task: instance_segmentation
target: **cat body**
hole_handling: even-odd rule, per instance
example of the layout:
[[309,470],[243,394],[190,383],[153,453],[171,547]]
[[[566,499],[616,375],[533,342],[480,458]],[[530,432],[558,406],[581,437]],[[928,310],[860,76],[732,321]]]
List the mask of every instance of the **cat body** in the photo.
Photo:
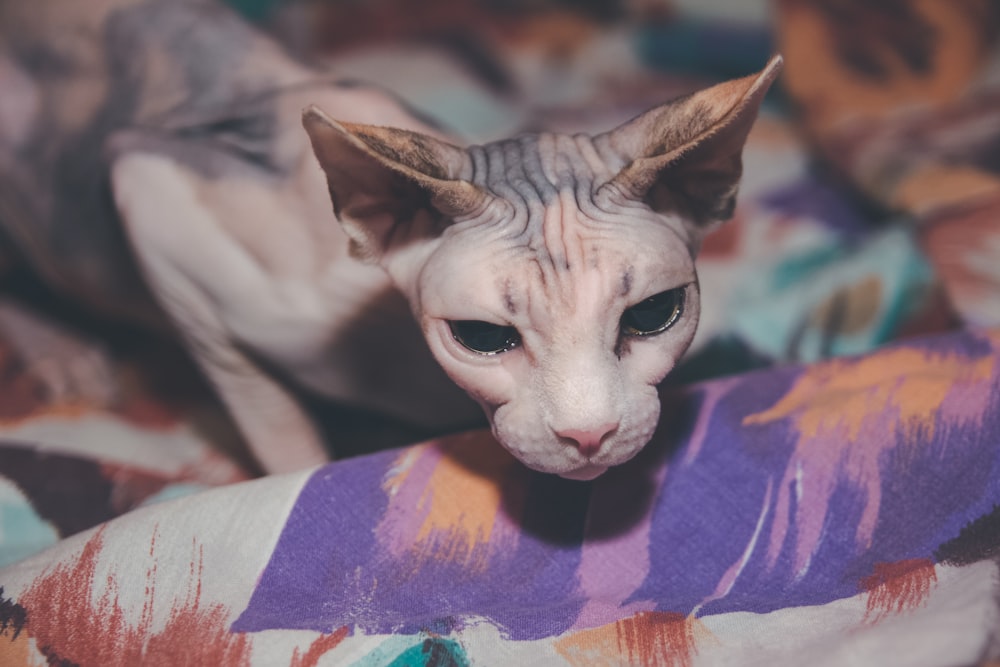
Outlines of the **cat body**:
[[[325,182],[300,123],[302,108],[318,102],[340,117],[438,133],[387,92],[336,79],[300,64],[222,5],[204,0],[116,0],[85,5],[72,0],[0,1],[0,229],[4,256],[24,262],[53,289],[103,314],[181,335],[226,404],[265,470],[292,470],[328,459],[313,423],[286,387],[290,382],[343,403],[379,412],[423,430],[450,430],[482,422],[478,407],[448,380],[423,343],[406,302],[381,269],[346,259],[348,239],[333,216]],[[158,156],[163,176],[148,184],[114,165],[134,155]],[[150,215],[133,226],[118,204],[133,206],[132,195],[149,205]],[[382,363],[366,362],[373,353]]]
[[25,260],[54,287],[102,310],[153,323],[165,320],[178,331],[228,407],[261,465],[270,472],[294,470],[327,460],[321,436],[288,387],[292,384],[435,431],[474,423],[481,405],[500,443],[533,469],[587,479],[633,456],[650,438],[660,412],[655,386],[683,354],[697,325],[698,293],[693,259],[699,240],[711,224],[729,215],[739,174],[739,153],[764,92],[781,64],[774,60],[760,76],[726,84],[655,110],[597,138],[541,133],[462,150],[386,92],[340,84],[294,60],[227,10],[206,0],[109,0],[83,8],[73,0],[2,1],[0,8],[0,220],[10,252]]

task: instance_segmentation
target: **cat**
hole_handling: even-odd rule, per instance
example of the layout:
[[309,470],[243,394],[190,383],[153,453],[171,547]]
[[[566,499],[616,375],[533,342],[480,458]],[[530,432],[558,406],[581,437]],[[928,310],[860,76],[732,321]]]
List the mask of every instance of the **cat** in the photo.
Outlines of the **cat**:
[[776,56],[760,74],[719,85],[654,109],[598,137],[538,133],[465,149],[410,131],[337,122],[315,105],[304,113],[304,124],[327,178],[336,213],[351,240],[352,256],[380,265],[410,304],[433,355],[454,382],[472,395],[488,416],[496,439],[529,468],[587,481],[630,459],[651,439],[660,411],[657,387],[691,343],[698,322],[699,292],[693,257],[707,230],[732,216],[741,169],[741,152],[762,98],[782,66]]
[[757,76],[732,81],[666,104],[596,138],[543,133],[463,149],[384,90],[340,83],[292,58],[225,8],[206,0],[110,0],[85,12],[73,0],[38,0],[32,3],[0,3],[0,180],[0,224],[9,245],[55,287],[97,307],[154,322],[165,314],[224,401],[263,469],[283,473],[322,463],[329,458],[315,425],[289,388],[294,386],[433,430],[453,430],[486,415],[499,442],[532,469],[587,480],[637,454],[653,434],[660,408],[655,386],[675,364],[693,337],[699,312],[694,257],[703,234],[732,213],[741,167],[740,153],[765,92],[781,68],[778,56]]

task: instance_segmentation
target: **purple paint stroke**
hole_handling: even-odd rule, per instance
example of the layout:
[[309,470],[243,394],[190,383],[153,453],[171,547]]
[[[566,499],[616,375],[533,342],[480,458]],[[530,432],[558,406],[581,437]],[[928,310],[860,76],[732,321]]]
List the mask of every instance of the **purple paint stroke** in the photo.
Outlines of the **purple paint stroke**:
[[[636,608],[703,615],[734,611],[764,612],[791,606],[820,604],[855,595],[876,563],[933,557],[935,550],[1000,502],[1000,360],[988,382],[953,386],[930,430],[902,426],[894,410],[876,416],[862,429],[861,442],[878,438],[881,442],[874,456],[857,458],[842,440],[827,434],[820,449],[803,458],[797,448],[800,436],[789,418],[744,427],[742,418],[774,406],[803,372],[793,367],[744,375],[718,392],[719,384],[683,389],[666,398],[664,420],[651,445],[633,461],[588,485],[513,468],[504,484],[504,506],[495,524],[518,529],[517,540],[475,546],[484,551],[460,563],[441,558],[416,562],[407,555],[423,516],[400,495],[390,499],[384,482],[401,454],[394,452],[335,464],[321,470],[306,484],[248,606],[232,628],[238,631],[296,628],[326,631],[349,624],[367,632],[447,631],[472,618],[487,618],[512,639],[538,639],[629,616]],[[971,332],[908,342],[903,347],[974,361],[988,355],[1000,358],[993,342]],[[426,470],[407,480],[418,488],[431,479]],[[400,508],[387,518],[390,503]],[[434,554],[435,544],[421,546]]]
[[738,560],[724,573],[715,590],[709,598],[695,608],[696,610],[708,602],[723,598],[729,594],[753,553],[769,513],[773,488],[769,479],[757,524],[753,534],[743,553]]
[[768,408],[789,389],[799,373],[798,368],[748,373],[723,397],[717,401],[697,459],[690,465],[673,470],[666,478],[652,513],[650,537],[650,575],[628,600],[657,600],[657,610],[687,614],[711,598],[733,563],[740,561],[754,535],[771,479],[785,468],[792,449],[786,425],[779,424],[767,434],[742,427],[742,416]]
[[387,504],[381,485],[384,471],[390,467],[398,452],[384,452],[368,457],[347,460],[320,468],[307,481],[286,521],[284,529],[246,609],[232,625],[234,632],[251,632],[276,628],[305,629],[329,633],[336,628],[355,623],[351,615],[331,615],[327,609],[338,600],[363,600],[371,598],[376,585],[363,566],[373,556],[375,541],[371,528],[380,520]]
[[[816,465],[815,473],[831,482],[832,490],[825,498],[784,493],[785,500],[790,500],[790,515],[799,518],[789,526],[778,558],[762,558],[748,566],[728,597],[703,608],[702,614],[739,610],[768,611],[788,606],[823,603],[858,593],[860,580],[870,575],[876,563],[932,557],[939,545],[955,538],[966,524],[988,513],[1000,498],[1000,451],[994,446],[1000,434],[1000,380],[995,366],[993,377],[981,383],[975,393],[983,409],[976,416],[963,409],[950,412],[951,392],[937,415],[933,429],[914,429],[895,420],[892,424],[883,424],[884,413],[865,424],[859,437],[858,447],[880,445],[860,475],[856,466],[842,464],[827,471]],[[811,451],[840,447],[844,457],[843,441],[832,437],[810,443]],[[813,519],[821,516],[818,536],[801,534],[803,516]],[[968,351],[982,350],[981,341],[968,333],[949,337],[966,339]],[[926,346],[929,358],[943,353],[937,341],[931,339]],[[967,397],[971,386],[957,380],[951,391]],[[793,465],[802,465],[802,460],[793,457],[783,480],[788,483]],[[964,356],[972,363],[984,355],[973,352]],[[949,344],[946,354],[963,354],[959,349]],[[875,520],[864,526],[874,506]],[[802,545],[808,567],[803,575]],[[922,348],[922,341],[914,341],[909,347]]]
[[690,465],[697,457],[700,452],[705,439],[708,428],[712,420],[717,402],[739,383],[739,378],[729,378],[703,384],[703,399],[693,431],[685,452],[683,460],[683,465]]
[[[430,509],[429,505],[421,505],[420,500],[440,459],[427,445],[420,445],[401,452],[392,469],[387,471],[383,489],[391,485],[396,490],[390,495],[385,513],[375,530],[381,545],[392,557],[401,558],[406,552],[407,548],[415,542],[419,531]],[[405,475],[405,481],[400,482],[394,481]]]
[[[597,627],[643,611],[651,611],[656,607],[653,600],[625,602],[648,576],[651,517],[650,507],[655,501],[655,489],[661,488],[670,466],[661,460],[647,460],[660,453],[654,448],[641,452],[638,464],[610,470],[593,488],[578,574],[580,594],[587,600],[573,625],[574,630]],[[620,532],[613,532],[616,525]]]
[[[576,577],[590,485],[528,472],[517,466],[513,488],[506,489],[508,502],[516,506],[538,508],[521,522],[517,541],[511,550],[496,550],[491,543],[476,545],[468,562],[488,561],[486,569],[444,559],[419,561],[398,541],[407,535],[414,536],[424,517],[416,506],[386,523],[383,518],[390,504],[385,479],[399,461],[400,452],[390,452],[329,465],[319,471],[306,484],[248,606],[233,625],[233,631],[257,631],[274,628],[305,629],[326,632],[348,624],[366,632],[417,632],[430,628],[441,631],[460,626],[466,617],[486,616],[514,637],[537,639],[567,630],[584,602],[576,590]],[[434,535],[421,548],[433,554],[448,547],[433,541],[447,536]],[[417,461],[410,473],[418,472],[413,481],[426,483],[429,477]],[[388,531],[386,535],[377,534],[380,525]]]
[[806,177],[799,181],[768,193],[757,200],[758,205],[777,211],[786,216],[803,217],[818,221],[827,228],[843,235],[849,239],[858,239],[871,231],[871,216],[862,210],[857,200],[844,191],[838,190],[821,181]]

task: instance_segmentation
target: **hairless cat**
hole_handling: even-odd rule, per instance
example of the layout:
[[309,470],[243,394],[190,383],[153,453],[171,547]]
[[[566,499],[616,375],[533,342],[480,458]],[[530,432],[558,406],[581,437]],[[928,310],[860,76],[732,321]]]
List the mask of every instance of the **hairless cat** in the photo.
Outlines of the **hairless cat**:
[[428,428],[447,429],[469,422],[481,406],[498,441],[529,467],[575,479],[590,479],[634,456],[651,438],[661,410],[656,387],[688,347],[698,322],[699,294],[694,259],[704,233],[731,215],[741,172],[741,151],[766,90],[781,70],[777,56],[756,76],[731,81],[665,104],[598,136],[539,133],[462,149],[383,91],[336,82],[293,59],[226,9],[207,0],[103,0],[84,10],[76,0],[0,1],[0,221],[8,251],[27,261],[52,286],[106,311],[150,321],[165,313],[233,415],[257,459],[268,472],[290,471],[325,461],[328,456],[315,427],[288,388],[295,385]]

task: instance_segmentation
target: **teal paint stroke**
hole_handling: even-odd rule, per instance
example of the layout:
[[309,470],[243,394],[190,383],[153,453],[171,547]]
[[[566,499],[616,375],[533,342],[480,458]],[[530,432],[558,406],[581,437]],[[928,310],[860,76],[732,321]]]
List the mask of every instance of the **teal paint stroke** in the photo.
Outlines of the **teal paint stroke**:
[[471,664],[462,646],[455,640],[437,637],[419,636],[392,636],[365,657],[353,663],[351,667],[469,667]]

